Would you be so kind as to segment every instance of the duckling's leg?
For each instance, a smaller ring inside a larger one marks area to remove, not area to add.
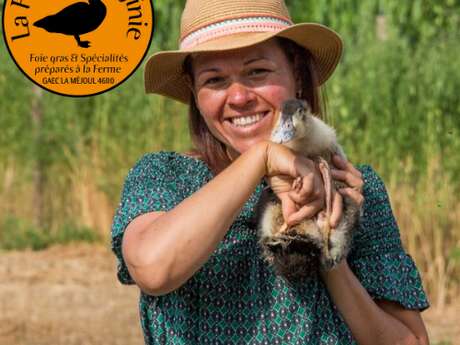
[[[325,189],[326,207],[325,213],[321,212],[318,216],[318,220],[322,223],[321,226],[324,232],[324,249],[326,257],[330,256],[329,255],[329,247],[330,225],[330,221],[332,210],[332,180],[329,165],[326,160],[319,156],[319,162],[318,166],[323,179]]]
[[[350,250],[352,243],[352,239],[354,231],[359,225],[361,208],[357,205],[354,202],[349,196],[343,196],[343,213],[338,225],[330,234],[329,243],[329,256],[321,256],[321,264],[324,270],[328,270],[337,265],[342,259],[346,258]]]
[[[90,46],[90,41],[81,41],[79,35],[74,35],[75,40],[76,39],[78,46],[85,48],[91,47]]]

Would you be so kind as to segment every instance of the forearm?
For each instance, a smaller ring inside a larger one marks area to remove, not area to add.
[[[412,333],[404,324],[392,316],[384,312],[373,300],[361,284],[349,267],[345,259],[335,269],[322,273],[322,277],[333,300],[338,309],[351,331],[358,344],[363,345],[389,344],[393,345],[402,344],[418,344],[417,338]]]
[[[145,227],[140,234],[136,256],[140,260],[132,263],[136,270],[136,274],[144,277],[154,275],[157,287],[155,294],[163,294],[174,290],[183,284],[204,264],[223,238],[244,204],[260,182],[265,173],[265,147],[262,143],[248,150],[237,158],[232,164],[199,190],[183,201],[170,211],[164,214]]]

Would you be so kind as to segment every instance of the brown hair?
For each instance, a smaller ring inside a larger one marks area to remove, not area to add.
[[[285,38],[276,37],[277,42],[285,53],[288,59],[292,64],[296,79],[296,84],[301,86],[297,98],[303,99],[307,101],[315,115],[321,118],[325,117],[326,106],[322,91],[318,84],[318,76],[313,59],[309,51],[290,40]],[[216,175],[228,166],[231,162],[226,150],[226,146],[212,135],[200,113],[196,104],[194,95],[191,93],[189,105],[189,127],[191,139],[194,147],[189,154],[204,161]],[[184,62],[183,70],[190,80],[193,81],[192,64],[192,57],[189,55]]]

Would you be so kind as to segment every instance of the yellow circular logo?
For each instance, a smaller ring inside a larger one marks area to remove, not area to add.
[[[10,53],[17,65],[33,82],[54,93],[70,96],[85,96],[98,94],[114,88],[128,78],[140,64],[148,50],[153,34],[153,6],[150,0],[5,0],[3,11],[3,30],[6,43]]]

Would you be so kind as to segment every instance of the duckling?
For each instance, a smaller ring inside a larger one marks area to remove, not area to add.
[[[53,15],[47,16],[35,22],[33,25],[44,29],[49,32],[54,33],[59,33],[74,36],[77,42],[78,46],[85,48],[90,47],[90,41],[80,41],[80,35],[88,33],[93,31],[101,25],[106,15],[106,7],[101,0],[89,0],[89,3],[83,2],[78,2],[70,5]]]
[[[329,270],[339,263],[348,254],[351,244],[353,229],[357,226],[362,209],[349,197],[343,196],[343,213],[337,228],[330,229],[330,219],[332,207],[332,194],[333,188],[342,188],[347,186],[342,182],[332,180],[330,172],[330,166],[333,154],[337,154],[346,160],[345,153],[337,141],[335,130],[313,115],[307,103],[303,100],[293,99],[283,103],[277,122],[271,136],[273,142],[283,144],[310,159],[318,163],[325,187],[326,195],[326,208],[315,216],[289,228],[284,221],[280,201],[271,191],[267,190],[263,193],[256,209],[256,213],[258,220],[259,243],[262,248],[262,255],[267,262],[272,265],[277,273],[282,275],[290,281],[298,281],[313,274],[317,273],[319,269]],[[302,178],[298,178],[293,183],[293,189],[299,190],[302,186]]]

